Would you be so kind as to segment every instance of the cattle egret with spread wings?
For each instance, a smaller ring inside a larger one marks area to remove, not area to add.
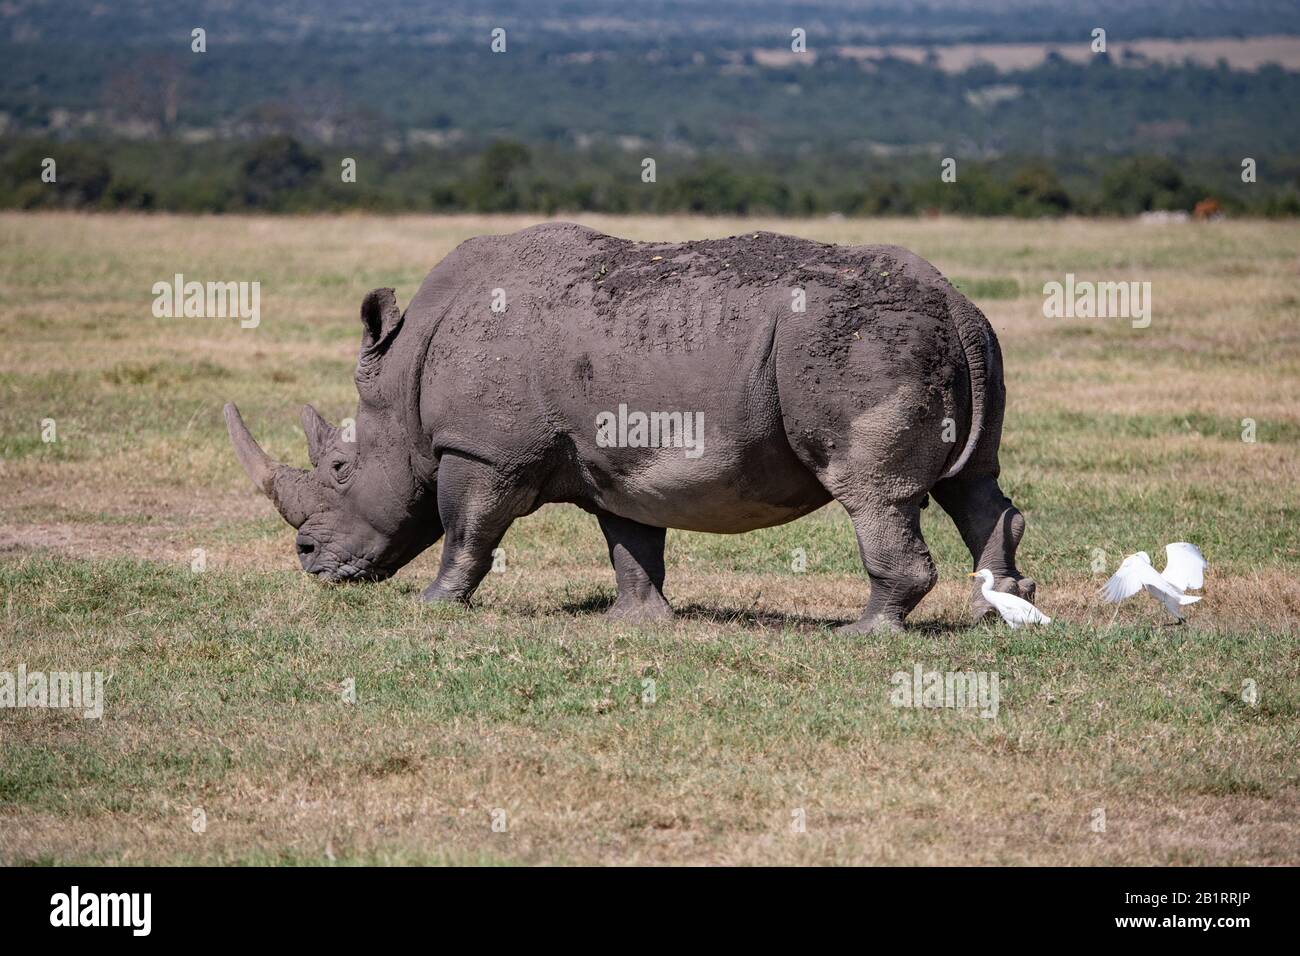
[[[1166,545],[1167,561],[1163,573],[1155,570],[1147,553],[1141,552],[1128,556],[1101,590],[1105,600],[1111,603],[1118,603],[1143,590],[1160,603],[1177,622],[1185,620],[1181,608],[1201,600],[1201,596],[1187,596],[1184,591],[1203,588],[1204,571],[1208,564],[1199,549],[1190,543],[1180,542]]]
[[[978,577],[982,579],[981,592],[985,600],[996,609],[1005,622],[1014,630],[1024,624],[1051,624],[1051,618],[1043,614],[1032,604],[1016,595],[996,591],[993,589],[994,577],[990,569],[982,569],[969,575],[971,577]]]

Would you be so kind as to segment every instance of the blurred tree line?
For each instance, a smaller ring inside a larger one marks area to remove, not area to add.
[[[641,181],[641,155],[613,150],[581,150],[497,140],[480,149],[420,147],[366,152],[306,145],[290,135],[273,135],[254,141],[177,142],[172,140],[47,142],[14,140],[0,149],[0,207],[31,209],[150,210],[211,213],[251,211],[287,213],[357,210],[388,212],[567,212],[819,215],[837,213],[854,216],[944,213],[979,216],[1133,215],[1148,211],[1191,211],[1199,201],[1213,197],[1228,214],[1287,216],[1300,215],[1300,157],[1263,171],[1257,183],[1241,183],[1239,169],[1145,155],[1062,162],[1040,157],[958,162],[956,182],[941,182],[939,157],[866,158],[844,154],[801,159],[711,155],[658,157],[655,183]],[[56,181],[42,181],[45,159],[55,159]],[[344,160],[355,160],[355,182],[344,181]]]

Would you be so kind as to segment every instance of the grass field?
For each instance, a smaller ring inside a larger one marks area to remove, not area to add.
[[[297,570],[291,531],[250,487],[228,446],[220,406],[233,397],[270,453],[300,466],[307,461],[296,409],[309,400],[334,421],[353,412],[359,300],[370,288],[392,284],[405,304],[428,269],[464,237],[525,226],[525,219],[0,216],[0,445],[0,669],[102,671],[107,677],[102,720],[53,709],[0,709],[0,863],[883,863],[1300,864],[1300,595],[1300,225],[1245,222],[1151,226],[1122,222],[583,220],[629,238],[696,238],[769,228],[836,242],[900,242],[932,260],[986,311],[1003,341],[1009,397],[1001,482],[1029,520],[1020,560],[1054,626],[1027,632],[965,622],[968,556],[939,508],[925,511],[925,531],[942,576],[903,636],[861,639],[830,630],[858,614],[867,590],[847,520],[837,504],[783,528],[730,538],[670,532],[668,595],[680,612],[672,625],[633,627],[605,621],[614,583],[596,521],[573,508],[550,507],[516,524],[504,541],[505,569],[489,575],[470,610],[423,607],[414,599],[436,569],[437,547],[386,584],[326,588]],[[1198,542],[1211,562],[1205,596],[1184,628],[1165,627],[1153,602],[1102,606],[1095,591],[1122,556],[1177,540]],[[242,330],[235,319],[154,319],[151,286],[180,272],[190,279],[261,281],[261,326]],[[1065,277],[1150,280],[1154,321],[1043,318],[1041,286]],[[998,672],[1002,700],[996,720],[965,710],[891,707],[891,673],[924,670]],[[796,548],[807,552],[807,572],[791,570]]]

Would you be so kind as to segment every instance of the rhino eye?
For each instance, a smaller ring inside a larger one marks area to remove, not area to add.
[[[340,458],[334,460],[331,464],[331,471],[334,479],[340,482],[346,481],[349,476],[351,470],[349,460]]]

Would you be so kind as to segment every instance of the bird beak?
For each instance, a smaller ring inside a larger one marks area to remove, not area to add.
[[[974,577],[978,576],[978,574],[974,572],[967,574],[968,577]]]

